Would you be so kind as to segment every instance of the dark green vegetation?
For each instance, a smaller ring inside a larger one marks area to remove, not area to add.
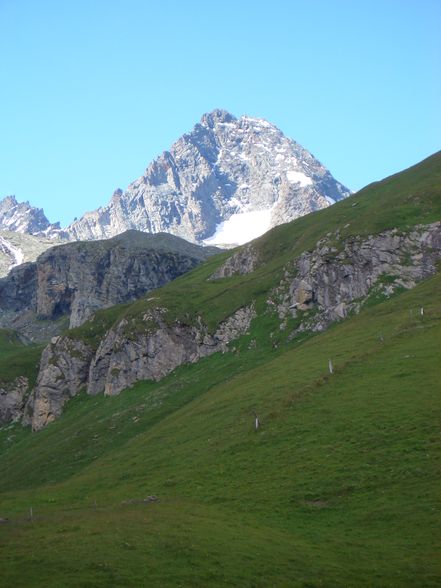
[[[19,376],[26,376],[32,385],[36,378],[38,371],[39,360],[42,349],[42,345],[24,345],[13,330],[0,329],[0,384],[10,382]]]
[[[359,315],[333,326],[325,333],[273,346],[277,323],[268,315],[257,318],[250,334],[234,345],[235,350],[179,369],[159,383],[142,383],[114,398],[79,396],[69,403],[63,416],[36,435],[16,424],[0,429],[0,516],[10,520],[0,525],[1,582],[6,586],[204,586],[438,586],[441,580],[440,539],[441,382],[441,274],[385,302],[372,301]],[[257,242],[265,262],[254,274],[208,283],[205,279],[221,261],[215,259],[155,293],[181,316],[201,310],[212,325],[244,301],[263,300],[266,290],[275,285],[282,266],[295,253],[311,247],[320,236],[349,222],[355,232],[377,232],[381,208],[374,190],[391,190],[381,196],[399,208],[395,190],[400,190],[404,209],[410,193],[422,199],[418,213],[415,203],[402,213],[400,227],[441,218],[441,181],[432,189],[433,164],[439,156],[420,165],[430,170],[413,186],[411,170],[369,188],[373,204],[363,229],[355,211],[363,203],[360,194],[327,210],[276,229]],[[150,303],[143,301],[105,313],[75,333],[91,337],[93,325],[109,324],[124,314],[133,318]],[[156,494],[160,502],[148,504],[121,504]],[[260,416],[261,428],[254,430],[254,411]],[[333,359],[334,375],[328,373],[328,359]]]

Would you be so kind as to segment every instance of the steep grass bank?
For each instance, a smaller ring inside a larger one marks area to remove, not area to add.
[[[197,365],[183,367],[160,384],[143,383],[115,398],[75,398],[61,418],[36,435],[12,426],[1,431],[2,452],[0,466],[3,473],[0,515],[11,520],[0,526],[2,541],[2,569],[8,585],[45,586],[74,586],[287,586],[437,586],[441,578],[439,559],[440,499],[440,448],[439,421],[441,410],[439,368],[441,357],[441,276],[436,276],[412,290],[375,306],[313,338],[275,351],[242,349],[239,353],[214,356]],[[149,504],[121,504],[155,494],[160,502]],[[260,416],[261,428],[254,431],[254,410]],[[32,504],[35,521],[25,518]],[[334,375],[328,373],[328,359],[334,363]],[[423,318],[417,311],[424,306]]]

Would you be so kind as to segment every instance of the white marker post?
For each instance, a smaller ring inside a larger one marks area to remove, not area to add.
[[[255,418],[255,431],[257,431],[259,429],[260,423],[257,413],[253,411],[253,414]]]

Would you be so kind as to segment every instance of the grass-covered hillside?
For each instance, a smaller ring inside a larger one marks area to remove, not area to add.
[[[19,376],[24,376],[28,378],[31,384],[35,381],[38,371],[39,360],[42,349],[42,345],[26,345],[22,342],[14,331],[9,329],[0,329],[0,385],[4,383],[9,383]]]
[[[143,383],[115,398],[79,396],[72,401],[60,419],[35,435],[17,425],[1,430],[1,516],[10,520],[0,525],[2,581],[9,586],[438,586],[441,576],[439,553],[440,510],[440,435],[441,283],[439,275],[392,300],[373,307],[303,343],[257,354],[245,347],[239,353],[220,355],[181,369],[158,384]],[[146,504],[122,504],[156,494],[158,502]],[[254,430],[254,410],[262,421],[258,431]],[[328,358],[334,360],[334,375],[328,374]],[[424,305],[424,318],[417,312]]]
[[[305,333],[289,342],[271,314],[259,314],[248,334],[232,345],[230,353],[219,353],[191,365],[183,366],[158,383],[141,382],[115,397],[79,395],[70,401],[61,417],[36,434],[16,423],[0,430],[0,585],[29,587],[252,586],[346,587],[351,586],[435,587],[441,584],[441,441],[440,428],[441,406],[441,274],[437,274],[409,291],[398,293],[385,301],[375,300],[357,315],[331,326],[326,332],[314,335]],[[375,184],[337,205],[271,231],[255,243],[261,262],[254,273],[213,281],[206,280],[231,252],[212,258],[194,271],[150,295],[169,309],[170,319],[201,313],[212,326],[252,299],[263,308],[268,291],[278,283],[287,260],[313,246],[319,237],[338,228],[346,235],[375,233],[385,229],[431,222],[441,219],[441,157],[440,153],[412,169]],[[144,300],[98,313],[96,318],[71,334],[97,344],[102,333],[123,315],[134,322],[151,302]],[[7,333],[3,348],[17,345]]]

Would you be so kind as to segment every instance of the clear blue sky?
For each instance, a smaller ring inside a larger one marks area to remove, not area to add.
[[[143,173],[148,163],[194,125],[203,113],[221,106],[236,115],[247,114],[268,119],[318,157],[339,180],[354,190],[415,163],[441,148],[441,0],[243,0],[215,2],[192,0],[151,1],[147,0],[0,0],[0,197],[10,194],[44,208],[51,221],[61,220],[63,225],[90,209],[106,204],[117,186],[123,188]]]

